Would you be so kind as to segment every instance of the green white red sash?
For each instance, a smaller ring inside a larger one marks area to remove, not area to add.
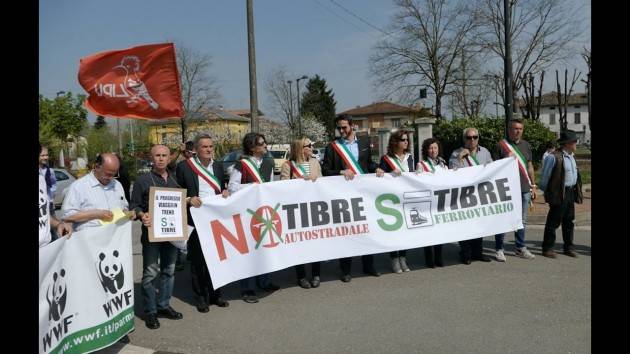
[[[532,184],[527,171],[527,161],[523,155],[518,148],[517,148],[505,139],[500,141],[500,145],[503,151],[508,155],[510,155],[510,152],[515,156],[518,163],[519,169],[521,174],[525,176],[527,180],[530,187]]]
[[[384,159],[387,164],[389,165],[392,170],[392,171],[397,170],[401,171],[399,172],[404,172],[403,168],[398,159],[399,158],[393,158],[388,155],[384,155]]]
[[[359,164],[354,157],[345,144],[340,143],[339,140],[336,140],[331,144],[333,149],[337,152],[344,162],[346,168],[352,170],[355,175],[364,174],[364,172]]]
[[[199,176],[203,180],[214,189],[217,194],[221,194],[221,183],[212,172],[206,169],[200,162],[196,156],[193,157],[188,159],[187,158],[187,162],[191,168],[193,172]]]
[[[306,172],[303,168],[302,166],[301,166],[297,163],[293,161],[289,161],[289,164],[294,176],[295,176],[298,178],[303,178],[305,175],[306,177]]]
[[[430,160],[431,159],[426,159],[422,161],[420,161],[420,163],[422,167],[425,172],[430,172],[434,173],[435,172],[435,168],[433,164]]]
[[[243,172],[246,172],[250,174],[254,180],[254,183],[264,183],[265,181],[260,171],[255,162],[248,157],[244,157],[241,159],[243,168]]]
[[[476,158],[476,157],[471,154],[470,154],[465,157],[465,158],[469,166],[475,166],[480,165]]]

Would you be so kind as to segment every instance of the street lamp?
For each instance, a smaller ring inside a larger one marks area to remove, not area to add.
[[[298,122],[299,138],[303,137],[302,136],[302,132],[301,115],[300,100],[299,85],[299,81],[302,80],[309,78],[305,75],[304,75],[299,78],[296,79],[297,92],[297,96],[298,116]]]
[[[292,91],[292,87],[291,85],[293,81],[292,80],[288,80],[287,82],[289,89],[289,121],[293,123],[293,110]]]

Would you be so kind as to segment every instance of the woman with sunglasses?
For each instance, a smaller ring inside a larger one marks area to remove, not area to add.
[[[284,180],[302,178],[306,180],[310,180],[314,182],[317,178],[322,176],[320,164],[313,155],[313,144],[310,139],[306,138],[296,139],[292,142],[289,159],[282,165],[281,170],[280,179]],[[306,278],[306,268],[304,264],[295,266],[299,286],[305,289],[316,288],[320,285],[320,262],[313,262],[311,265],[313,279],[310,283]]]
[[[390,135],[387,150],[387,154],[381,157],[379,167],[386,172],[391,172],[395,176],[400,176],[404,172],[413,172],[415,167],[413,156],[410,154],[408,134],[402,130],[398,130]],[[400,274],[403,272],[409,272],[410,270],[406,262],[406,250],[396,251],[390,252],[393,272]]]
[[[423,159],[418,163],[417,172],[420,173],[435,173],[441,170],[449,170],[445,160],[440,155],[440,144],[438,140],[434,138],[429,138],[424,140],[421,149],[421,155]],[[425,265],[430,268],[435,268],[436,264],[439,267],[443,267],[442,250],[442,244],[424,247],[425,257]]]

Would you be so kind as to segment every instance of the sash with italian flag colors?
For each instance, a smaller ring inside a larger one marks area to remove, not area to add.
[[[332,148],[337,152],[344,162],[344,163],[347,168],[352,170],[355,175],[364,174],[364,172],[361,167],[347,147],[343,144],[338,141],[340,140],[335,140],[332,144]]]
[[[187,160],[188,165],[190,166],[194,173],[198,175],[203,180],[214,189],[217,194],[221,194],[221,183],[212,172],[206,169],[200,162],[196,156],[195,156],[188,159]]]
[[[294,161],[289,161],[290,166],[293,173],[297,178],[303,178],[306,174],[306,173],[302,166],[301,166],[297,163]]]
[[[264,183],[265,181],[260,171],[255,162],[248,157],[244,157],[241,159],[244,170],[245,171],[246,171],[253,177],[255,181],[253,182],[258,183]]]
[[[519,168],[521,174],[525,176],[530,186],[533,185],[529,177],[527,170],[527,162],[525,158],[518,148],[511,144],[507,139],[500,140],[500,145],[502,149],[508,156],[511,151],[515,157],[516,155]]]
[[[397,158],[393,158],[388,155],[384,155],[384,159],[389,166],[391,167],[392,171],[397,169],[402,172],[404,172],[402,166]]]
[[[430,159],[426,159],[422,161],[420,161],[420,163],[422,167],[425,172],[430,172],[434,173],[435,171],[435,169]]]
[[[475,157],[473,155],[470,154],[468,155],[465,158],[470,167],[471,166],[475,166],[479,165],[479,163]]]

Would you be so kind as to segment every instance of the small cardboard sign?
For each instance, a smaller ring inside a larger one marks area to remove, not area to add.
[[[186,195],[186,189],[155,187],[150,187],[149,204],[149,210],[152,220],[152,226],[148,228],[149,242],[180,241],[187,241],[189,234],[187,228]]]

